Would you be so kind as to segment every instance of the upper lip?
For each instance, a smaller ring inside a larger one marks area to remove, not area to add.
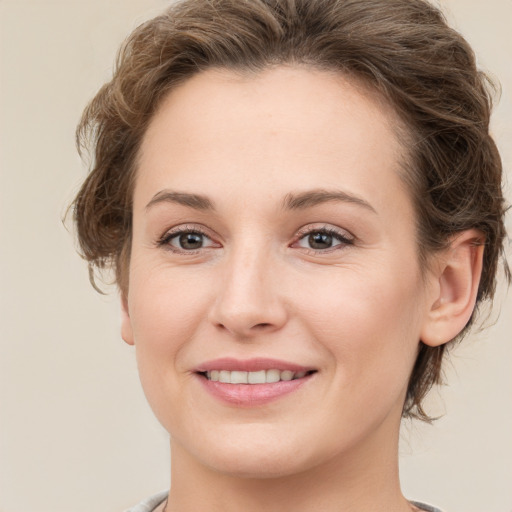
[[[195,370],[197,372],[206,372],[216,370],[239,371],[244,371],[249,372],[273,369],[284,371],[287,370],[295,372],[306,372],[316,370],[312,367],[308,367],[293,363],[276,359],[268,358],[254,358],[243,360],[228,357],[226,358],[221,358],[205,362],[199,365]]]

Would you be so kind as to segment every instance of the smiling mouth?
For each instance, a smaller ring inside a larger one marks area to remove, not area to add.
[[[297,380],[316,372],[315,370],[295,372],[289,370],[267,369],[269,370],[251,371],[239,371],[217,370],[198,372],[210,381],[231,384],[246,384],[250,385],[267,384],[285,381]]]
[[[271,358],[255,358],[247,360],[242,360],[228,357],[206,362],[196,369],[195,373],[199,378],[205,390],[225,404],[239,408],[250,408],[262,406],[269,404],[299,390],[314,379],[314,374],[318,373],[317,369]]]

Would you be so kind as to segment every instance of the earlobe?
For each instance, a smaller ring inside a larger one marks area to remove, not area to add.
[[[458,234],[453,239],[448,249],[438,256],[437,269],[434,276],[435,286],[431,287],[434,291],[429,304],[429,309],[422,329],[421,338],[422,342],[430,346],[439,346],[455,338],[463,329],[469,320],[473,312],[476,300],[482,268],[484,245],[484,236],[479,230],[471,229]]]
[[[123,292],[121,295],[121,334],[122,338],[126,343],[130,345],[134,345],[133,331],[129,312],[128,303],[126,295]]]

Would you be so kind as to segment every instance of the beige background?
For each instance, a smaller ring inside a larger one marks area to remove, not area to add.
[[[84,263],[75,255],[71,237],[58,220],[86,172],[74,151],[74,128],[83,106],[110,73],[115,49],[129,30],[167,5],[164,0],[0,0],[0,143],[0,512],[118,512],[146,495],[168,486],[168,459],[166,435],[151,414],[139,386],[132,349],[120,341],[118,304],[115,293],[103,298],[90,288]],[[452,367],[446,368],[449,385],[431,399],[433,408],[448,414],[431,428],[415,424],[404,429],[402,448],[402,476],[406,496],[435,503],[450,512],[512,512],[512,291],[496,326],[464,343],[452,356]],[[512,161],[512,0],[443,0],[449,17],[474,45],[482,66],[500,78],[504,91],[492,126],[511,177]]]

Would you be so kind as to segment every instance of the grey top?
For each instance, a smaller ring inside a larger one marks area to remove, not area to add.
[[[137,505],[125,511],[126,512],[153,512],[155,508],[159,506],[166,499],[168,495],[168,491],[163,491],[146,499]],[[410,502],[425,512],[442,512],[439,509],[429,505],[414,501]]]
[[[411,503],[420,509],[426,512],[442,512],[441,510],[437,508],[430,505],[419,502],[413,501],[411,501]]]
[[[168,495],[168,491],[162,491],[148,498],[141,502],[137,505],[125,511],[126,512],[153,512],[156,507],[166,500]]]

